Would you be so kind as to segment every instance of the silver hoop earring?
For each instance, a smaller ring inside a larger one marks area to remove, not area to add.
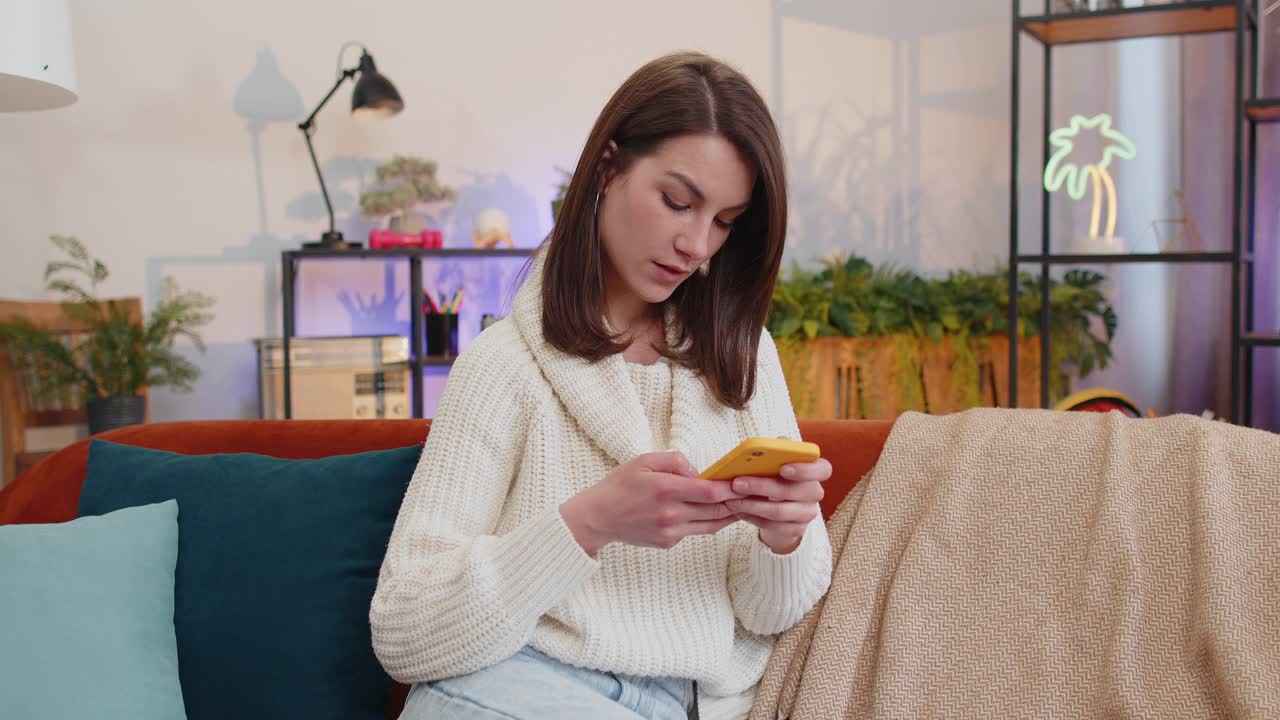
[[[601,193],[598,189],[593,214],[598,218],[599,205]]]
[[[708,277],[710,270],[710,259],[709,259],[699,266],[698,270],[699,274],[703,277]]]

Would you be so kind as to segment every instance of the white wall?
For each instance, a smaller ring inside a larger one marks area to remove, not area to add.
[[[256,411],[252,338],[280,333],[279,253],[319,236],[326,220],[297,123],[333,84],[337,49],[348,39],[364,42],[407,101],[403,115],[370,125],[349,117],[350,86],[344,87],[319,117],[315,140],[337,211],[339,229],[360,240],[375,223],[360,216],[356,203],[376,164],[399,152],[434,158],[461,196],[453,206],[421,208],[452,245],[468,245],[471,219],[484,207],[500,207],[511,216],[517,245],[532,246],[548,233],[557,166],[570,168],[602,103],[631,70],[663,52],[690,47],[731,61],[752,77],[778,116],[788,155],[793,205],[789,258],[807,261],[838,247],[930,273],[963,267],[990,268],[1006,257],[1008,237],[1009,3],[1005,0],[719,0],[625,3],[566,0],[450,3],[386,0],[364,3],[229,0],[221,3],[72,1],[80,101],[62,111],[0,118],[0,296],[42,297],[40,278],[51,233],[77,234],[113,269],[106,293],[142,295],[150,307],[165,274],[218,298],[202,378],[192,396],[153,392],[156,419],[251,417]],[[405,332],[407,272],[397,263],[342,261],[306,264],[299,282],[299,332],[304,335]],[[1141,152],[1153,146],[1151,123],[1178,109],[1176,75],[1156,67],[1151,87],[1173,87],[1160,98],[1131,96],[1116,74],[1117,51],[1107,45],[1057,50],[1054,122],[1061,125],[1072,113],[1114,112],[1122,126],[1139,128]],[[1225,409],[1218,361],[1163,370],[1157,388],[1126,385],[1152,362],[1169,369],[1169,343],[1120,343],[1117,370],[1095,378],[1134,394],[1161,393],[1172,383],[1181,398],[1138,398],[1163,410]],[[1024,39],[1021,197],[1024,238],[1039,229],[1039,47]],[[480,312],[499,311],[519,262],[450,264],[427,271],[428,286],[466,284],[472,294],[464,314],[464,342],[478,326]],[[1203,146],[1198,128],[1216,129],[1219,82],[1207,76],[1183,92],[1185,111],[1206,119],[1182,124],[1185,150]],[[1083,228],[1085,207],[1054,201],[1054,247]],[[1137,279],[1120,296],[1121,333],[1151,313]],[[1193,68],[1230,57],[1222,41],[1185,45]],[[1189,191],[1225,174],[1198,154],[1186,180]],[[1167,209],[1166,185],[1143,187],[1139,214]],[[1202,230],[1213,241],[1221,237],[1218,204],[1205,195]],[[1116,169],[1122,193],[1131,196],[1142,164]],[[1174,318],[1198,303],[1173,282]],[[425,407],[432,413],[444,375],[429,379]],[[1177,53],[1134,49],[1158,67]],[[1201,293],[1226,291],[1221,282],[1205,282]],[[1127,212],[1126,231],[1148,222]]]
[[[556,166],[570,167],[602,103],[630,71],[663,52],[690,47],[718,55],[746,71],[779,114],[789,152],[796,221],[789,255],[804,261],[837,246],[930,271],[997,260],[1007,244],[1007,0],[841,2],[742,0],[628,3],[558,0],[538,2],[252,2],[190,3],[131,0],[108,2],[72,2],[81,100],[69,108],[44,114],[0,116],[0,249],[0,296],[39,297],[49,233],[77,234],[113,269],[106,293],[140,294],[153,305],[163,274],[218,298],[217,320],[206,332],[205,374],[193,396],[153,393],[155,419],[250,417],[256,409],[251,338],[279,334],[279,253],[321,233],[323,208],[296,124],[332,84],[337,50],[345,40],[363,41],[406,99],[406,112],[382,124],[361,124],[346,113],[351,88],[343,88],[318,119],[317,150],[326,169],[341,229],[359,239],[372,226],[354,204],[374,165],[398,152],[438,159],[443,179],[460,188],[453,208],[426,208],[451,244],[467,244],[471,217],[486,206],[502,207],[511,216],[518,245],[534,245],[548,232]],[[307,264],[300,282],[300,334],[399,331],[407,320],[407,302],[381,302],[404,291],[408,274],[379,262]],[[472,265],[445,270],[485,289],[463,320],[468,329],[505,296],[498,290],[519,263],[502,267]],[[427,411],[432,411],[442,377],[428,384]]]

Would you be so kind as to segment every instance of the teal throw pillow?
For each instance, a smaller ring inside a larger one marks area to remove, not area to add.
[[[63,720],[67,718],[94,718],[100,720],[169,720],[185,718],[174,626],[174,590],[178,540],[178,505],[171,500],[58,524],[0,525],[0,717],[28,720]]]

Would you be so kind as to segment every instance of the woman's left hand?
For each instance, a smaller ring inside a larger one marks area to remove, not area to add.
[[[823,482],[830,478],[832,471],[830,462],[821,458],[813,462],[788,464],[781,469],[781,477],[764,477],[746,476],[735,478],[733,482],[734,491],[752,496],[741,499],[726,500],[725,505],[739,518],[759,528],[759,538],[777,554],[788,554],[798,547],[807,527],[820,513],[819,503],[824,496]]]

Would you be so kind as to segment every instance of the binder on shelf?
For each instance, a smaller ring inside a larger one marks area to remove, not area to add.
[[[396,335],[292,338],[290,342],[290,367],[292,391],[292,417],[296,419],[348,419],[409,418],[411,414],[409,348],[408,338]],[[281,338],[254,339],[258,360],[259,417],[263,419],[284,419],[283,385],[283,347]]]

